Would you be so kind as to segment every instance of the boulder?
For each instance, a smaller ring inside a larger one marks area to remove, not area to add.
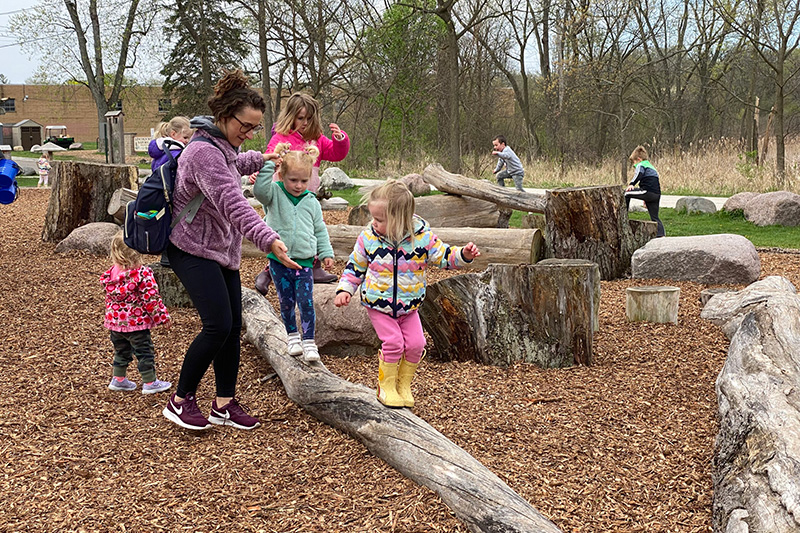
[[[38,144],[35,144],[30,147],[30,151],[33,152],[37,152],[42,147]]]
[[[631,260],[633,278],[654,279],[667,279],[681,281],[691,281],[709,284],[748,284],[758,279],[760,272],[760,260],[754,245],[743,236],[730,234],[681,237],[667,237],[651,240],[643,247],[635,251]]]
[[[749,306],[731,340],[725,364],[716,381],[719,427],[712,462],[713,499],[712,504],[712,532],[718,533],[795,533],[800,530],[800,397],[800,297],[789,291],[763,298],[760,303]],[[711,302],[729,295],[719,295],[712,298]]]
[[[785,191],[779,191],[759,195],[748,202],[744,210],[745,218],[754,224],[760,226],[778,225],[787,226],[800,226],[800,195]]]
[[[120,230],[120,226],[112,223],[104,222],[92,222],[79,227],[75,229],[55,247],[55,253],[64,253],[73,250],[84,250],[96,255],[109,255],[111,246],[111,242],[115,234]]]
[[[346,173],[337,167],[329,167],[320,175],[321,186],[329,190],[339,190],[348,189],[354,187],[355,185]]]
[[[78,142],[74,142],[73,144],[72,142],[68,148],[70,150],[83,150],[82,143]]]
[[[336,289],[336,284],[314,284],[314,302],[316,317],[316,325],[315,340],[322,353],[337,355],[376,354],[381,344],[368,317],[366,309],[360,302],[360,292],[354,295],[349,305],[338,308],[334,305]]]
[[[721,328],[728,338],[732,338],[742,321],[745,315],[758,306],[764,305],[768,300],[777,301],[787,296],[793,296],[797,293],[794,286],[788,279],[778,276],[770,276],[749,285],[744,289],[737,291],[730,291],[713,295],[706,303],[701,313],[701,318],[709,320]]]
[[[725,203],[722,208],[723,211],[727,211],[744,210],[748,202],[759,195],[759,193],[749,192],[741,192],[730,197]]]
[[[422,175],[415,173],[405,175],[398,180],[402,182],[406,185],[415,197],[422,196],[430,193],[432,189],[428,183],[424,181]]]
[[[329,198],[320,200],[321,207],[323,211],[329,210],[330,211],[341,211],[346,210],[349,206],[349,202],[343,198],[337,197],[333,197]]]
[[[683,197],[678,199],[676,203],[676,211],[680,212],[684,211],[689,214],[706,213],[715,213],[717,210],[715,204],[710,200],[706,198],[690,196],[691,197]]]

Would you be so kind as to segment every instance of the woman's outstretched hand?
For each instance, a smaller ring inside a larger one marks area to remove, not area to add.
[[[280,240],[275,240],[271,246],[271,251],[278,259],[283,265],[289,268],[295,269],[299,269],[302,267],[292,260],[288,255],[288,249],[285,244]]]

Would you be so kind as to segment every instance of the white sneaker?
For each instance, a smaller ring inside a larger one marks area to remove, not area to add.
[[[304,353],[303,347],[301,339],[299,332],[298,332],[288,334],[288,354],[291,356],[296,356],[300,355]]]
[[[303,358],[305,362],[315,362],[320,361],[320,357],[318,349],[313,339],[309,339],[302,342]]]

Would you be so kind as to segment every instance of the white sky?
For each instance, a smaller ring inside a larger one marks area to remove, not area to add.
[[[0,0],[0,74],[4,74],[11,84],[24,84],[25,80],[34,74],[37,66],[36,60],[29,60],[27,56],[22,53],[9,31],[9,20],[10,16],[36,5],[37,0]]]

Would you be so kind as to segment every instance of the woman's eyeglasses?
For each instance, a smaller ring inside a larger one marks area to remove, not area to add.
[[[251,132],[256,133],[262,131],[264,127],[262,124],[254,125],[249,124],[243,122],[234,115],[232,116],[240,125],[240,133],[246,134]]]

